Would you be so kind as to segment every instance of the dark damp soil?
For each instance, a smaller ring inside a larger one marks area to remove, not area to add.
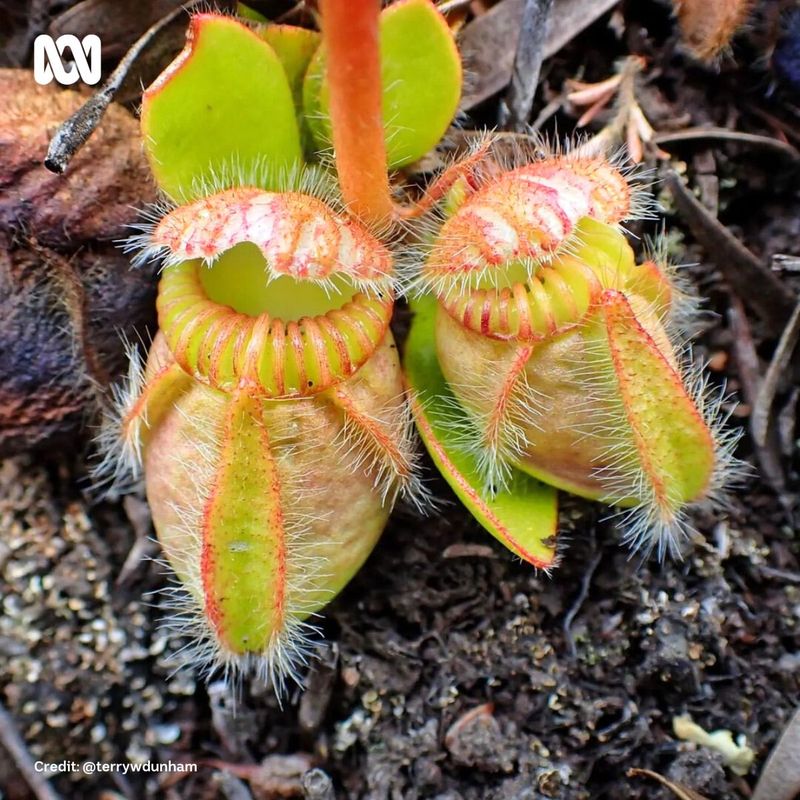
[[[682,560],[663,563],[629,556],[604,508],[565,497],[562,508],[562,565],[548,576],[514,558],[479,527],[429,469],[431,486],[444,503],[424,521],[399,508],[366,566],[324,615],[325,644],[307,678],[308,689],[280,707],[268,688],[246,683],[235,709],[221,681],[205,682],[175,664],[180,643],[160,632],[152,593],[167,582],[150,535],[146,506],[135,496],[116,503],[94,501],[86,489],[86,458],[54,453],[22,456],[0,463],[0,728],[20,734],[28,755],[0,750],[0,796],[18,800],[35,796],[19,769],[23,762],[197,763],[196,774],[109,773],[59,775],[51,785],[63,798],[242,798],[301,797],[299,775],[317,765],[331,777],[336,798],[471,800],[485,799],[640,800],[669,796],[654,783],[625,776],[629,767],[651,768],[714,800],[745,799],[800,695],[800,548],[797,537],[796,363],[781,379],[772,413],[780,434],[773,450],[785,483],[779,493],[765,476],[748,428],[752,404],[742,366],[743,337],[752,344],[762,376],[776,346],[776,336],[752,312],[749,297],[731,293],[714,243],[696,238],[668,195],[661,192],[673,255],[681,262],[696,262],[689,274],[708,303],[695,351],[709,361],[714,384],[728,383],[731,424],[744,432],[737,454],[754,468],[726,514],[698,516]],[[703,67],[681,51],[667,5],[654,1],[625,3],[600,18],[545,64],[533,118],[560,92],[565,78],[605,79],[618,58],[633,52],[649,58],[638,99],[658,131],[713,125],[800,145],[800,93],[772,69],[776,3],[762,2],[748,30],[714,68]],[[784,152],[752,142],[700,139],[662,145],[722,223],[793,292],[800,288],[800,275],[774,255],[798,255],[800,227],[797,162]],[[673,733],[673,718],[687,713],[705,730],[727,729],[756,750],[750,773],[737,777],[715,751],[682,742]],[[71,3],[0,4],[10,24],[38,28]],[[542,127],[548,133],[572,131],[576,117],[561,110]],[[472,112],[477,123],[493,123],[499,105],[494,97]]]

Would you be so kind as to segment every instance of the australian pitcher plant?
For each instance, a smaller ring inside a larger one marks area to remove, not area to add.
[[[555,563],[555,542],[540,535],[557,521],[554,487],[623,508],[619,524],[633,548],[676,553],[689,524],[688,510],[694,505],[721,501],[723,487],[737,469],[731,453],[735,438],[723,431],[719,400],[709,396],[702,374],[682,352],[694,303],[664,258],[655,252],[639,265],[620,225],[627,220],[651,213],[644,193],[611,159],[575,151],[502,165],[486,139],[467,160],[444,173],[430,191],[440,202],[428,216],[429,229],[411,285],[420,298],[406,363],[419,428],[436,462],[443,464],[456,492],[467,496],[489,520],[488,528],[522,557],[544,568]],[[520,485],[528,487],[529,508],[538,510],[537,530],[516,538],[504,514],[525,515],[515,502]],[[457,474],[465,470],[472,480],[458,480]],[[426,395],[426,383],[439,389]],[[530,476],[548,485],[530,484]]]
[[[414,203],[401,186],[409,166],[438,145],[456,113],[463,73],[449,25],[429,0],[400,0],[381,11],[376,0],[321,0],[321,32],[206,13],[192,17],[184,50],[143,95],[142,139],[164,201],[147,212],[139,232],[126,243],[137,264],[157,260],[162,265],[157,304],[159,328],[145,365],[134,355],[110,434],[122,465],[142,472],[158,538],[176,578],[171,622],[191,640],[190,657],[203,668],[257,672],[280,689],[299,672],[313,647],[314,615],[344,587],[372,551],[398,496],[422,506],[427,496],[418,475],[412,413],[434,463],[477,519],[516,554],[543,569],[556,563],[556,487],[626,508],[627,537],[636,546],[672,548],[687,525],[687,507],[716,497],[730,461],[729,444],[704,396],[702,380],[686,372],[679,336],[684,294],[655,256],[637,265],[621,225],[647,207],[643,195],[614,161],[577,152],[503,162],[490,136],[445,170]],[[416,312],[405,348],[405,378],[389,325],[397,290],[408,290]]]

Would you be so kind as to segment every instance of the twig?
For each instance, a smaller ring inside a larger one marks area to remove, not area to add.
[[[706,800],[706,798],[693,790],[681,784],[676,783],[657,773],[648,769],[630,768],[626,773],[626,777],[647,777],[655,780],[670,790],[677,800]]]
[[[583,114],[578,125],[585,124],[587,115],[591,118],[595,109],[603,106],[616,94],[613,115],[600,131],[580,145],[575,152],[584,155],[610,154],[617,150],[621,143],[626,143],[628,155],[636,164],[643,158],[643,142],[652,143],[652,129],[643,114],[637,100],[637,77],[644,68],[644,59],[638,56],[627,56],[618,69],[615,77],[601,83],[612,86],[611,93],[599,99],[595,106]],[[567,93],[567,98],[576,103],[575,93]],[[598,88],[596,84],[586,88]]]
[[[302,26],[308,23],[316,23],[315,16],[317,12],[316,5],[313,0],[299,0],[291,7],[272,21],[277,24],[290,24]]]
[[[525,0],[520,37],[507,98],[500,108],[500,126],[520,131],[524,131],[529,120],[539,78],[542,62],[544,58],[551,10],[553,5],[553,0]]]
[[[732,345],[738,373],[742,386],[742,392],[747,403],[752,406],[758,393],[761,377],[759,360],[749,324],[741,300],[733,295],[730,299],[730,307],[728,311],[728,318],[733,337]]]
[[[471,0],[445,0],[436,4],[437,10],[443,15],[467,6],[473,1]]]
[[[570,653],[570,657],[574,659],[577,655],[577,650],[571,630],[571,627],[577,615],[580,611],[588,595],[593,576],[603,557],[603,553],[601,549],[600,551],[596,553],[582,577],[579,592],[575,600],[565,616],[563,624],[563,630]]]
[[[188,3],[175,9],[153,24],[130,48],[101,88],[69,118],[62,124],[51,139],[43,165],[52,172],[59,174],[64,172],[72,158],[93,133],[136,60],[160,32],[179,16],[202,0],[193,0]]]
[[[760,566],[758,570],[760,574],[768,578],[796,585],[800,585],[800,573],[793,573],[788,571],[765,566]]]
[[[305,8],[306,4],[304,0],[300,0],[295,3],[287,10],[278,16],[274,21],[277,24],[288,24],[292,22],[293,18],[306,10]]]
[[[733,335],[732,347],[745,401],[753,408],[761,383],[760,365],[749,324],[741,300],[735,295],[730,298],[731,304],[728,313],[729,324]],[[772,489],[782,498],[786,483],[779,453],[773,442],[768,440],[763,446],[754,440],[755,453],[763,476]]]
[[[685,220],[693,234],[712,257],[731,287],[758,316],[771,335],[779,336],[793,312],[796,303],[792,292],[714,217],[705,208],[682,183],[676,172],[670,170],[665,180],[678,210]]]
[[[799,300],[790,319],[781,335],[772,359],[760,386],[751,415],[751,430],[754,440],[762,447],[766,441],[770,414],[773,404],[779,380],[788,368],[791,358],[800,336],[800,300]]]
[[[142,498],[130,494],[123,497],[123,508],[136,536],[115,581],[115,586],[121,587],[127,584],[138,568],[144,561],[153,557],[158,551],[158,543],[150,535],[152,524],[152,520],[148,506]]]
[[[790,139],[796,142],[800,142],[800,131],[786,120],[779,118],[756,106],[745,102],[744,109],[771,125],[774,129],[788,140]]]
[[[545,106],[540,112],[535,120],[531,124],[530,128],[532,132],[536,132],[540,130],[543,125],[554,115],[561,109],[564,104],[564,100],[563,96],[559,95]]]
[[[32,758],[22,738],[18,732],[11,716],[0,703],[0,742],[14,762],[19,772],[24,778],[37,800],[61,800],[59,796],[42,774],[36,771]]]
[[[771,137],[760,135],[729,130],[724,128],[706,127],[695,127],[679,131],[658,133],[653,138],[653,142],[658,145],[686,141],[709,139],[727,140],[746,144],[750,144],[775,149],[795,160],[800,159],[800,152],[790,144]]]

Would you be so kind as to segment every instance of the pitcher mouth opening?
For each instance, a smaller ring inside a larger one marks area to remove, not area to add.
[[[393,303],[392,286],[376,283],[368,292],[360,291],[355,281],[342,273],[323,283],[282,275],[268,279],[264,259],[255,246],[244,242],[227,251],[210,267],[195,259],[165,268],[160,282],[157,306],[160,327],[178,364],[197,380],[222,391],[244,390],[273,400],[312,396],[350,377],[366,362],[383,340],[389,325]]]
[[[205,265],[198,272],[201,283],[209,299],[247,316],[256,317],[266,313],[285,322],[296,322],[307,317],[315,317],[343,307],[353,300],[359,289],[353,280],[343,273],[335,273],[324,282],[306,280],[286,274],[275,276],[266,271],[264,258],[255,244],[244,242],[233,247],[211,264]]]

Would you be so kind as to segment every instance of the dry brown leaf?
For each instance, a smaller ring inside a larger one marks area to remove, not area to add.
[[[81,38],[88,34],[97,34],[101,39],[104,58],[113,59],[121,57],[132,43],[149,27],[180,4],[180,0],[140,0],[136,3],[121,4],[116,0],[82,0],[53,19],[48,29],[48,33],[55,38],[65,34],[72,34]]]
[[[800,709],[797,710],[789,722],[777,744],[768,758],[755,789],[752,800],[794,800],[800,793]]]
[[[135,340],[152,323],[155,288],[152,270],[131,271],[129,261],[112,242],[128,233],[127,225],[136,220],[135,209],[155,200],[155,191],[140,143],[137,121],[124,108],[113,105],[97,134],[76,157],[65,175],[56,177],[42,166],[51,132],[85,99],[77,92],[36,85],[31,72],[23,70],[0,70],[0,202],[0,450],[2,456],[73,438],[97,406],[98,388],[121,369],[124,359],[120,330]]]
[[[459,37],[459,45],[465,65],[467,77],[461,104],[461,110],[468,110],[504,88],[511,80],[521,27],[524,0],[502,0],[498,4],[466,26]],[[555,0],[543,56],[549,58],[600,16],[617,4],[618,0]]]

